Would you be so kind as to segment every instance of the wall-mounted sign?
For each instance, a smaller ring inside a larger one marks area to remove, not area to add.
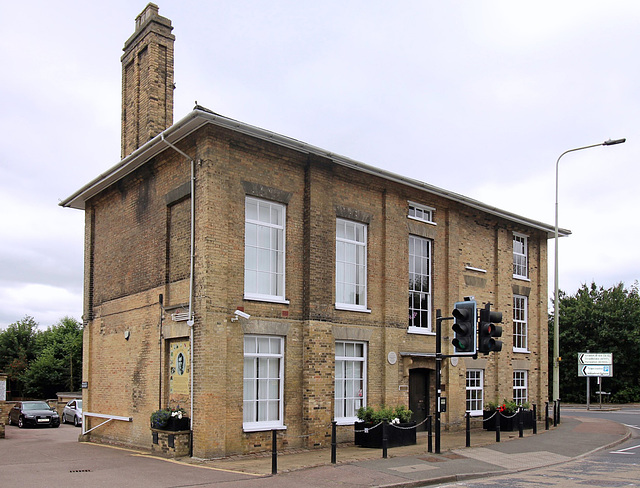
[[[88,388],[88,383],[87,381],[83,381],[81,384],[81,388],[84,389]]]

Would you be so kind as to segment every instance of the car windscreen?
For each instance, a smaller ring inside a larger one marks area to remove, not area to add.
[[[32,403],[23,403],[22,407],[24,411],[25,410],[49,410],[50,408],[48,404],[44,402],[34,402]]]

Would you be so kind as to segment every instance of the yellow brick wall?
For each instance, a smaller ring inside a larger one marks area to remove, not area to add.
[[[181,143],[179,148],[197,159],[195,184],[196,230],[194,309],[194,456],[209,457],[270,449],[271,432],[242,432],[243,335],[247,333],[276,333],[285,337],[284,430],[278,436],[286,447],[328,446],[333,412],[335,338],[364,337],[368,343],[367,404],[409,404],[408,381],[410,368],[435,369],[435,360],[424,355],[435,353],[435,335],[408,334],[408,240],[410,233],[433,240],[433,330],[436,308],[449,316],[455,302],[473,294],[481,307],[488,300],[504,315],[503,351],[477,360],[443,361],[443,383],[449,411],[442,417],[446,428],[457,428],[465,412],[465,368],[482,366],[485,370],[485,400],[511,398],[513,367],[529,369],[529,397],[540,404],[546,397],[547,374],[546,333],[546,235],[422,191],[332,164],[328,159],[308,155],[208,125]],[[168,366],[159,347],[168,341],[188,338],[188,326],[170,324],[170,313],[165,314],[165,336],[160,340],[158,294],[165,295],[165,308],[184,306],[188,300],[188,247],[184,243],[189,196],[174,200],[189,179],[189,163],[169,148],[140,169],[95,198],[87,205],[87,260],[85,302],[84,380],[90,384],[84,392],[87,410],[133,417],[133,423],[112,422],[90,434],[103,440],[150,448],[149,414],[168,401],[167,379],[159,376]],[[244,207],[246,194],[286,196],[286,304],[244,300]],[[335,309],[335,222],[338,215],[351,215],[368,222],[368,314]],[[529,294],[529,354],[512,352],[511,324],[513,291]],[[514,280],[512,273],[512,231],[529,235],[530,281]],[[434,207],[435,226],[407,219],[408,200]],[[443,354],[451,353],[451,322],[443,326]],[[250,320],[230,321],[237,307],[252,315]],[[340,440],[353,439],[351,426],[339,427]],[[431,377],[430,411],[435,412],[435,383]],[[387,359],[389,352],[397,353],[398,361],[391,365]],[[466,266],[482,269],[487,273],[468,270]]]

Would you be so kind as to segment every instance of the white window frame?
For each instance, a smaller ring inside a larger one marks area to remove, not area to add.
[[[367,224],[339,218],[336,221],[336,271],[335,281],[336,309],[363,312],[371,312],[367,307]],[[353,300],[345,300],[349,296],[353,296]]]
[[[513,276],[516,278],[528,280],[528,236],[526,235],[514,232],[513,235]]]
[[[513,400],[519,405],[523,404],[523,403],[528,401],[528,370],[513,370]]]
[[[409,304],[408,308],[409,318],[409,332],[423,334],[432,333],[431,316],[431,305],[432,295],[431,291],[432,259],[432,241],[415,235],[409,235],[409,250],[408,254],[409,258]],[[423,291],[423,287],[416,287],[416,277],[420,277],[426,280],[427,292]],[[426,244],[427,255],[416,253],[416,244],[420,243],[420,248],[424,250]],[[423,303],[422,294],[426,303],[426,311],[423,307]],[[419,302],[417,307],[415,301],[417,295],[419,295]],[[426,317],[426,321],[424,325],[420,319]],[[420,325],[415,325],[417,318]]]
[[[352,341],[336,341],[335,370],[334,395],[334,418],[339,425],[350,425],[357,421],[356,413],[359,407],[367,406],[367,343]],[[352,416],[347,414],[349,402],[352,402],[353,408]],[[357,368],[352,366],[360,365],[361,375],[356,374]],[[361,346],[362,356],[355,355]],[[360,388],[355,388],[359,384]]]
[[[246,195],[245,204],[245,229],[244,298],[250,300],[264,301],[280,303],[290,303],[286,299],[285,285],[286,279],[285,271],[286,267],[286,206],[276,202],[261,199]],[[250,217],[249,205],[255,205],[257,210],[255,218]],[[279,213],[280,218],[272,218]]]
[[[423,205],[415,202],[410,201],[408,202],[409,208],[407,217],[411,219],[416,220],[434,225],[436,225],[433,219],[433,215],[435,211],[435,208]]]
[[[247,432],[268,430],[285,428],[283,421],[284,361],[284,338],[279,336],[259,335],[245,335],[243,343],[244,352],[243,381],[243,430]],[[274,417],[273,404],[277,402],[277,415]],[[259,420],[265,411],[266,407],[267,419]],[[271,366],[277,361],[276,367]],[[274,382],[278,383],[275,389]],[[277,377],[272,373],[277,372]]]
[[[514,295],[513,300],[513,352],[528,352],[528,297],[520,295]]]
[[[466,385],[466,411],[470,413],[471,416],[483,416],[484,400],[484,369],[467,369],[465,377]],[[477,408],[470,409],[473,405]]]

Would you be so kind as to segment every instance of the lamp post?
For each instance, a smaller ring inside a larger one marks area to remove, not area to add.
[[[610,139],[602,143],[585,146],[571,149],[564,152],[559,156],[556,165],[555,208],[555,231],[554,235],[555,245],[554,293],[554,326],[553,369],[553,401],[559,400],[559,304],[558,265],[558,172],[558,168],[560,160],[567,153],[600,146],[609,146],[623,143],[627,140],[623,138],[614,140]]]

